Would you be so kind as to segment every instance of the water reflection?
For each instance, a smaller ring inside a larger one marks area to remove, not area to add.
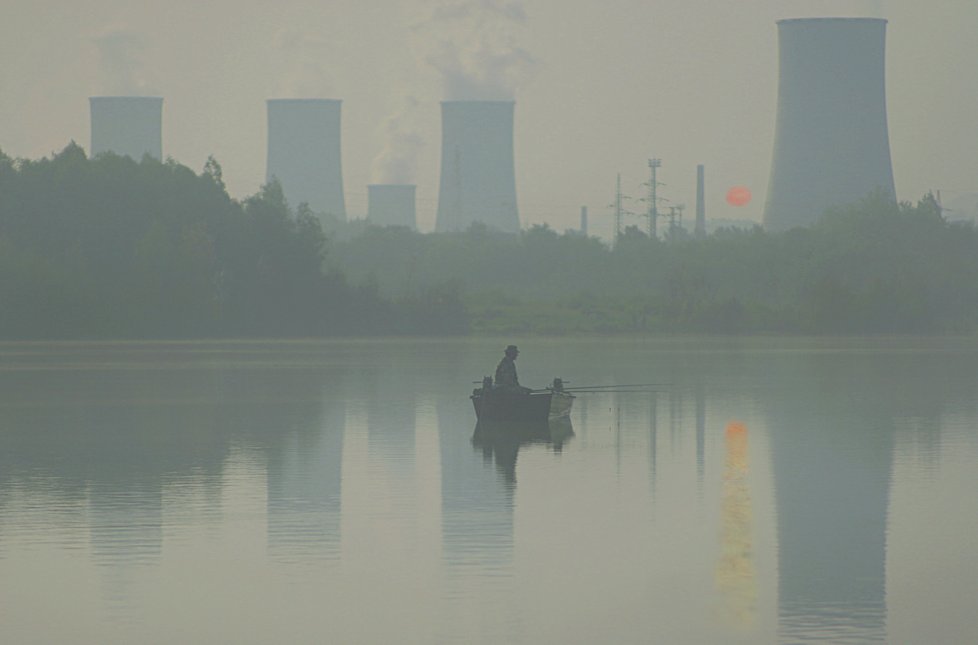
[[[472,445],[482,450],[484,460],[488,463],[494,463],[508,485],[516,485],[516,465],[519,449],[523,446],[541,444],[551,447],[555,453],[561,452],[565,443],[573,437],[573,428],[569,418],[554,419],[547,423],[529,423],[478,421],[472,437]]]
[[[515,492],[492,467],[486,467],[480,454],[473,449],[470,430],[474,412],[466,390],[458,387],[459,383],[468,383],[472,378],[462,361],[453,355],[451,365],[444,365],[441,384],[435,401],[439,442],[441,485],[441,560],[448,575],[445,584],[446,605],[434,641],[448,643],[477,641],[491,643],[521,643],[525,628],[521,623],[524,609],[519,600],[514,559],[514,530]]]
[[[298,548],[333,551],[338,543],[342,407],[332,405],[324,412],[323,389],[336,387],[337,374],[278,364],[243,365],[240,356],[232,367],[213,362],[215,357],[192,347],[132,345],[94,349],[89,356],[84,347],[68,346],[59,352],[41,351],[6,361],[0,373],[0,485],[0,515],[14,490],[46,491],[45,512],[26,516],[38,523],[0,529],[0,543],[21,533],[38,536],[72,548],[88,548],[94,563],[103,568],[107,596],[125,597],[126,568],[159,563],[167,531],[178,533],[183,527],[220,522],[224,471],[233,449],[264,455],[266,469],[269,550],[277,552]],[[61,508],[82,514],[84,522],[65,522],[54,510]],[[81,523],[89,528],[87,544],[78,543],[78,532],[67,529]]]
[[[493,471],[483,467],[472,449],[471,437],[463,428],[470,427],[472,412],[467,400],[460,406],[456,401],[445,399],[439,402],[438,409],[442,486],[442,548],[444,561],[453,566],[465,566],[494,571],[508,570],[512,560],[513,534],[513,488],[501,485]]]
[[[303,560],[312,557],[340,558],[342,467],[346,414],[342,380],[335,374],[321,374],[318,379],[306,374],[300,380],[307,389],[306,394],[290,404],[291,427],[281,428],[283,411],[279,406],[260,405],[250,417],[250,434],[259,436],[266,432],[267,523],[268,550],[272,556],[286,560]],[[286,386],[294,388],[299,384],[286,381]]]
[[[417,383],[408,371],[403,371],[386,366],[368,365],[363,368],[358,382],[369,405],[366,410],[369,447],[370,454],[383,462],[394,478],[402,480],[410,478],[414,474],[415,438],[415,406],[417,398]]]
[[[838,642],[886,642],[886,557],[889,496],[898,426],[908,417],[932,419],[923,426],[935,427],[950,390],[974,384],[973,369],[954,357],[895,353],[874,355],[854,352],[848,355],[817,353],[804,362],[795,359],[776,366],[780,390],[765,400],[773,460],[779,554],[779,608],[781,636],[786,642],[818,637]]]
[[[704,386],[700,382],[695,389],[695,420],[696,442],[696,455],[697,483],[700,488],[702,488],[705,472],[706,448],[706,395]]]
[[[752,627],[755,619],[757,595],[753,557],[753,514],[749,483],[748,429],[743,423],[733,422],[727,425],[725,433],[726,453],[724,468],[721,513],[721,554],[717,567],[717,582],[724,599],[723,613],[726,623],[741,628]]]
[[[132,640],[180,640],[162,626],[194,627],[195,614],[151,616],[163,596],[202,588],[196,620],[202,624],[243,599],[227,580],[261,580],[246,592],[255,607],[239,624],[245,641],[265,606],[283,624],[305,626],[307,633],[336,627],[350,642],[389,642],[400,627],[412,642],[917,642],[896,631],[892,614],[912,611],[916,595],[907,579],[927,568],[907,555],[918,555],[927,532],[906,536],[918,520],[905,480],[908,461],[935,475],[918,503],[943,494],[943,512],[973,483],[966,454],[955,479],[944,480],[947,431],[973,433],[978,365],[973,352],[825,351],[817,343],[789,351],[743,346],[723,351],[636,351],[574,341],[581,356],[556,343],[538,362],[563,372],[607,371],[593,377],[602,382],[668,382],[661,392],[640,395],[595,394],[575,402],[574,423],[532,427],[476,425],[467,395],[482,355],[463,343],[135,344],[79,350],[75,346],[20,348],[0,360],[0,564],[4,575],[35,582],[46,602],[60,609],[76,607],[80,589],[94,612],[107,609],[137,624]],[[39,605],[1,591],[0,601],[16,607],[0,620],[0,633],[34,634],[24,612]],[[78,641],[103,642],[118,636],[116,614],[102,620],[103,631]],[[953,563],[967,538],[945,537]],[[892,531],[898,526],[903,551],[894,566]],[[56,589],[43,588],[55,574],[67,583]]]
[[[652,498],[655,499],[655,491],[657,483],[658,463],[658,396],[654,393],[649,399],[648,447],[649,445],[648,457],[649,479]]]
[[[83,500],[96,561],[107,565],[152,562],[161,551],[163,481],[170,472],[218,472],[226,452],[212,432],[199,432],[201,424],[212,417],[212,410],[193,396],[207,382],[198,375],[121,373],[97,370],[66,372],[0,372],[0,388],[4,393],[0,414],[0,487],[6,488],[29,483],[33,487],[39,480],[54,500]]]
[[[889,484],[894,436],[884,417],[872,414],[845,390],[856,384],[844,369],[814,384],[810,394],[822,393],[816,400],[791,397],[771,400],[769,414],[778,527],[779,561],[779,608],[781,632],[787,640],[817,634],[837,640],[885,641],[885,542]],[[815,403],[821,407],[820,415],[803,414],[799,407]]]

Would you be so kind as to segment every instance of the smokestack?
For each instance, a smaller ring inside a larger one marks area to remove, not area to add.
[[[368,210],[367,219],[373,224],[380,226],[404,226],[416,230],[416,213],[415,202],[416,186],[405,184],[374,184],[368,186]]]
[[[90,98],[91,128],[91,157],[107,151],[139,161],[147,154],[158,160],[162,160],[162,97],[125,96],[100,96]]]
[[[267,101],[268,119],[268,151],[266,180],[278,179],[286,198],[293,207],[306,202],[314,212],[330,214],[342,220],[346,218],[342,176],[340,127],[341,101],[325,99],[271,99]]]
[[[777,122],[772,167],[764,216],[765,227],[776,231],[813,224],[827,208],[860,200],[877,189],[895,199],[886,114],[884,71],[886,20],[873,18],[804,18],[778,21],[780,62]]]
[[[702,237],[706,235],[706,226],[705,222],[706,218],[705,199],[705,167],[701,163],[697,168],[696,201],[696,210],[694,234],[697,237]]]
[[[473,222],[481,222],[492,228],[505,232],[518,232],[520,228],[516,198],[513,134],[514,101],[444,101],[442,105],[442,149],[440,185],[436,232],[466,230]]]
[[[580,229],[583,236],[588,236],[588,206],[582,206],[580,213]]]

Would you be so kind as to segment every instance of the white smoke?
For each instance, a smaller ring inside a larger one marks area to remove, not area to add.
[[[413,26],[417,50],[423,61],[438,72],[444,87],[444,95],[447,100],[512,100],[521,82],[525,80],[534,63],[532,55],[520,45],[521,35],[526,22],[526,14],[522,0],[433,0],[427,14]]]
[[[100,80],[100,92],[109,95],[131,96],[151,94],[155,93],[147,77],[143,60],[145,45],[144,39],[134,31],[122,28],[113,28],[92,39],[98,51],[98,65]]]
[[[415,184],[418,155],[424,143],[417,121],[417,115],[419,103],[415,97],[408,97],[399,108],[382,122],[378,129],[385,146],[373,161],[371,171],[373,183],[384,184]]]
[[[884,11],[884,0],[778,0],[779,18],[837,17],[847,18],[854,17],[885,18]]]
[[[330,98],[335,90],[332,74],[325,61],[336,60],[335,46],[316,31],[301,29],[281,29],[272,36],[272,44],[279,59],[279,69],[283,70],[276,91],[280,98]]]

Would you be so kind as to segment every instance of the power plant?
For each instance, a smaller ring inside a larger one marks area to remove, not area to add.
[[[416,215],[416,186],[412,184],[373,184],[368,186],[368,211],[367,218],[371,224],[381,226],[402,226],[417,230]]]
[[[442,147],[440,185],[435,232],[461,231],[478,221],[497,231],[517,233],[520,228],[516,197],[514,150],[514,101],[446,101],[442,104]]]
[[[878,18],[819,17],[778,20],[779,70],[777,116],[771,171],[764,211],[764,227],[774,232],[813,224],[829,208],[859,201],[876,191],[895,200],[886,108],[885,69],[886,20]],[[499,232],[516,233],[521,229],[516,194],[514,139],[514,100],[450,100],[441,102],[442,137],[440,179],[435,232],[463,231],[477,222]],[[303,98],[267,100],[267,181],[278,180],[291,207],[306,203],[314,212],[347,219],[342,173],[341,130],[341,100]],[[140,160],[146,154],[162,160],[162,98],[133,96],[91,96],[91,155],[110,152]],[[368,217],[374,224],[417,227],[414,184],[376,184],[368,186]],[[706,235],[704,167],[697,167],[695,236]],[[656,173],[660,160],[652,159],[650,163],[649,236],[657,237],[658,206]],[[669,215],[673,222],[682,215],[679,205]],[[586,231],[586,216],[582,215],[581,229]]]
[[[139,161],[147,154],[158,160],[162,160],[162,109],[163,99],[159,97],[121,96],[99,96],[90,98],[91,126],[91,156],[109,152]]]
[[[268,123],[268,148],[266,181],[278,180],[289,203],[293,207],[305,202],[316,213],[332,215],[344,221],[346,217],[341,161],[341,101],[328,99],[271,99],[267,101]]]
[[[874,18],[803,18],[779,20],[779,80],[777,119],[772,166],[764,215],[765,227],[775,232],[813,224],[828,208],[857,201],[876,191],[895,199],[895,194],[888,133],[884,76],[886,20]]]

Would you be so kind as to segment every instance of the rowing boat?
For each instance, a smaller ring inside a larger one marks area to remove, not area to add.
[[[536,423],[545,423],[549,420],[559,419],[568,417],[575,397],[564,390],[560,379],[555,379],[553,384],[541,390],[531,390],[500,387],[493,387],[488,379],[483,382],[483,387],[475,389],[470,397],[478,420]]]

